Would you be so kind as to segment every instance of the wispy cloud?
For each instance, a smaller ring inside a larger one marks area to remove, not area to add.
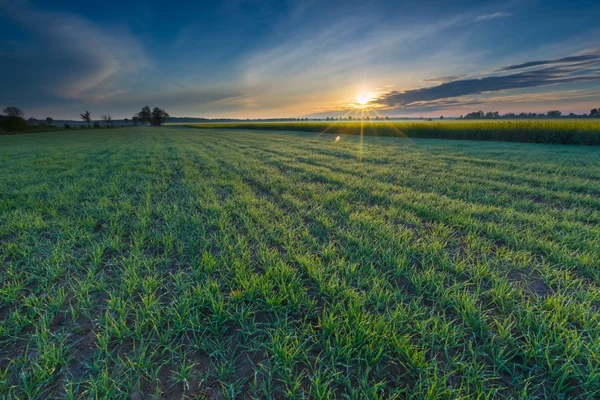
[[[438,77],[423,79],[422,82],[431,83],[444,83],[453,81],[461,79],[467,76],[465,75],[456,75],[452,76],[446,76]]]
[[[395,90],[386,92],[374,101],[375,105],[391,108],[402,108],[406,109],[415,108],[423,109],[429,105],[433,108],[439,108],[441,104],[448,106],[448,100],[473,95],[488,93],[540,87],[552,85],[589,82],[600,80],[600,50],[594,50],[588,54],[568,57],[540,62],[528,62],[513,66],[500,68],[490,75],[476,78],[455,80],[450,81],[434,86],[418,89],[399,91]],[[510,74],[497,74],[506,71],[518,71]],[[533,70],[524,68],[535,66],[539,68]]]
[[[495,71],[499,72],[510,71],[534,67],[549,65],[571,64],[580,63],[592,62],[597,62],[600,58],[600,49],[595,49],[585,53],[552,60],[532,61],[514,65],[507,66],[500,68]]]
[[[123,27],[101,28],[85,18],[69,13],[42,10],[24,0],[0,0],[0,10],[15,22],[27,30],[31,35],[30,39],[20,42],[13,50],[1,53],[0,58],[9,75],[28,82],[28,88],[36,91],[39,97],[45,92],[63,99],[90,100],[99,100],[121,92],[117,80],[128,76],[150,65],[141,44]]]
[[[462,55],[462,39],[458,38],[447,42],[444,48],[427,51],[422,50],[436,37],[446,30],[460,25],[465,19],[465,15],[446,16],[436,20],[432,19],[426,24],[410,24],[397,22],[377,23],[368,16],[348,15],[344,13],[328,19],[327,23],[307,26],[305,20],[296,28],[285,27],[281,32],[295,32],[291,35],[272,35],[278,38],[254,49],[244,56],[240,65],[247,94],[256,99],[257,104],[273,110],[272,106],[289,115],[294,115],[294,110],[307,114],[316,107],[333,107],[334,103],[341,107],[348,102],[342,99],[355,95],[355,91],[370,90],[384,83],[386,77],[403,76],[408,82],[414,73],[420,80],[423,71],[437,70],[436,58],[449,63],[462,63],[477,51],[468,56]],[[415,57],[414,52],[424,52],[420,57]]]
[[[478,16],[472,20],[475,22],[486,21],[487,21],[495,19],[505,18],[513,15],[511,13],[501,12],[495,12],[497,13],[486,14]]]

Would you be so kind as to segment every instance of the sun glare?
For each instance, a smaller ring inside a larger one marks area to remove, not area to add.
[[[367,104],[368,103],[370,99],[369,96],[363,93],[359,93],[361,94],[358,94],[357,99],[358,103],[363,106]]]

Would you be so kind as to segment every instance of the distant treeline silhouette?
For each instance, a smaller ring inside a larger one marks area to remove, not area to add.
[[[489,112],[480,111],[472,112],[465,115],[461,115],[458,119],[517,119],[522,118],[526,119],[533,118],[556,118],[560,117],[575,118],[600,117],[600,113],[599,109],[595,108],[588,114],[579,115],[572,113],[563,116],[562,112],[558,110],[550,110],[545,113],[541,113],[529,112],[531,113],[522,112],[518,114],[510,112],[502,115],[497,111],[487,111]]]

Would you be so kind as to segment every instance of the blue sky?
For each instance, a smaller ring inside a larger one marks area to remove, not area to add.
[[[384,115],[419,116],[441,115],[454,116],[477,110],[544,112],[550,109],[581,113],[600,105],[600,2],[596,1],[353,1],[247,1],[199,2],[105,1],[101,2],[0,0],[0,106],[14,105],[23,109],[28,117],[76,119],[81,111],[90,110],[95,118],[108,112],[116,118],[130,117],[145,105],[162,107],[175,116],[231,117],[245,118],[320,115],[336,116],[357,109],[357,98],[368,99],[368,107]]]

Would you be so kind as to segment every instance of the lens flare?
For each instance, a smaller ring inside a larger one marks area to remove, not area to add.
[[[339,137],[338,135],[335,139],[335,142],[339,142],[341,139],[340,135]]]

